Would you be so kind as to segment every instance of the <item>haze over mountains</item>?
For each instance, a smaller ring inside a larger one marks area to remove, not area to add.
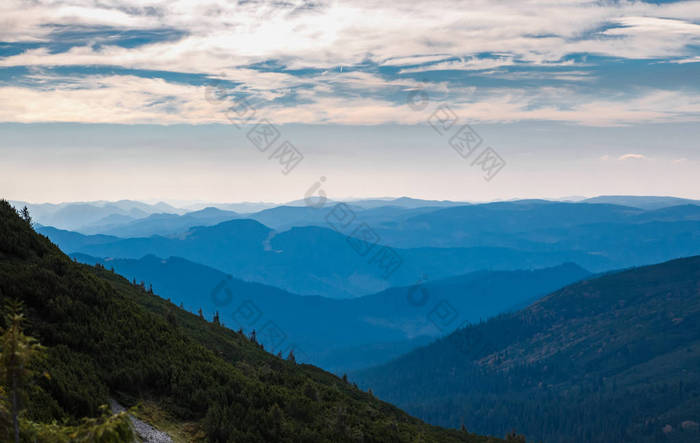
[[[90,202],[62,203],[57,204],[43,203],[36,204],[19,201],[9,201],[13,206],[18,207],[28,206],[36,221],[41,224],[59,228],[76,230],[93,225],[98,226],[122,224],[157,213],[167,213],[180,214],[186,212],[165,203],[158,203],[154,205],[130,200],[122,200],[115,202],[100,201]]]
[[[617,196],[611,195],[609,196],[599,196],[581,200],[582,202],[591,203],[605,203],[636,207],[643,209],[659,209],[671,206],[686,205],[696,205],[700,204],[699,200],[672,197],[652,196],[629,196],[621,195]]]
[[[241,279],[268,284],[303,295],[320,295],[336,298],[354,297],[380,291],[390,287],[411,285],[422,278],[437,279],[484,269],[503,270],[554,266],[566,262],[582,263],[584,267],[605,268],[606,258],[577,251],[531,251],[487,246],[468,248],[430,248],[394,249],[399,258],[394,272],[387,276],[387,271],[377,263],[372,262],[372,253],[361,255],[348,241],[347,236],[328,228],[308,226],[277,233],[253,220],[243,219],[223,223],[212,227],[197,227],[178,237],[159,237],[120,239],[102,236],[88,236],[41,227],[38,231],[47,235],[64,250],[70,253],[78,252],[97,257],[116,257],[137,259],[147,255],[153,255],[163,258],[177,256],[218,269]]]
[[[143,281],[157,293],[192,312],[202,310],[206,318],[212,318],[217,311],[223,324],[235,330],[242,329],[247,333],[257,328],[259,340],[272,353],[287,343],[296,343],[309,362],[337,373],[363,368],[387,361],[418,345],[450,332],[467,323],[477,322],[531,301],[565,285],[591,275],[576,265],[570,264],[534,271],[481,271],[456,277],[425,282],[407,287],[397,287],[363,297],[341,300],[292,294],[272,286],[243,281],[209,267],[173,257],[164,260],[150,255],[138,260],[126,259],[99,259],[81,254],[72,254],[78,261],[92,265],[99,264],[137,282]],[[278,328],[284,336],[265,336],[265,326]],[[252,309],[256,315],[248,316],[241,315],[244,309]]]
[[[340,208],[346,219],[339,223],[337,205],[322,208],[281,206],[252,214],[238,214],[210,209],[178,216],[152,216],[108,231],[135,234],[129,238],[99,235],[84,235],[43,227],[39,229],[66,251],[104,258],[180,257],[229,273],[236,278],[268,284],[302,295],[318,295],[339,298],[366,295],[395,286],[411,285],[420,279],[438,279],[480,270],[510,270],[548,267],[570,262],[595,272],[653,263],[697,253],[700,247],[700,206],[687,204],[651,210],[618,205],[524,200],[463,206],[405,208],[390,206],[362,209],[359,201]],[[391,246],[396,258],[396,269],[385,270],[372,258],[383,246]],[[138,234],[159,233],[150,237]]]
[[[21,201],[9,201],[16,207],[28,206],[36,222],[42,225],[75,231],[87,234],[103,233],[119,236],[149,236],[157,233],[148,230],[129,232],[127,225],[154,215],[184,215],[188,217],[200,218],[203,225],[216,224],[208,222],[207,217],[220,221],[236,218],[237,214],[243,214],[275,229],[321,223],[322,219],[302,200],[295,201],[280,205],[272,203],[207,203],[189,204],[176,207],[166,203],[151,204],[128,200],[115,202],[98,201],[52,204],[54,203],[32,203]],[[432,208],[425,211],[431,212],[436,208],[467,205],[471,203],[464,202],[426,200],[402,197],[394,199],[359,199],[346,201],[351,207],[365,209],[386,208],[375,215],[381,222],[383,216],[387,216],[386,211],[400,212],[398,208],[405,209]],[[700,205],[700,201],[670,197],[642,196],[600,196],[591,198],[577,198],[576,202],[591,203],[605,203],[633,207],[646,210],[685,205]],[[120,228],[127,230],[120,235],[109,230]],[[183,221],[178,228],[197,226]],[[224,211],[216,215],[211,208],[215,208]],[[327,206],[337,203],[329,200]],[[371,218],[373,213],[365,213]]]

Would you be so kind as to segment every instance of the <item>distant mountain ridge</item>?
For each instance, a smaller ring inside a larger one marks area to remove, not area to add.
[[[378,292],[393,286],[408,286],[425,277],[432,280],[485,269],[498,270],[528,269],[555,266],[565,262],[575,262],[586,268],[600,269],[613,267],[603,257],[576,251],[522,251],[499,247],[394,249],[400,260],[395,270],[388,277],[384,268],[371,260],[371,252],[363,255],[348,240],[347,236],[328,228],[311,226],[295,228],[279,233],[253,220],[236,219],[209,227],[196,227],[177,237],[160,237],[118,239],[102,236],[83,236],[79,234],[42,227],[38,231],[48,236],[68,253],[82,253],[96,257],[128,258],[137,259],[150,254],[160,257],[180,257],[218,269],[241,279],[267,284],[303,295],[321,295],[336,298],[354,297]],[[373,246],[375,252],[382,246]]]
[[[409,209],[415,209],[423,207],[438,207],[461,206],[468,205],[471,203],[445,200],[430,200],[418,199],[407,197],[398,197],[400,198],[376,199],[368,199],[352,200],[347,203],[352,204],[366,209],[370,209],[388,206]]]
[[[171,213],[176,214],[186,212],[162,202],[153,205],[137,201],[127,200],[112,202],[104,201],[82,202],[75,202],[55,204],[50,203],[38,204],[16,201],[9,202],[16,207],[27,206],[31,212],[34,219],[41,224],[56,227],[61,229],[78,230],[83,227],[96,223],[105,224],[116,215],[135,219],[140,218],[156,213]]]
[[[178,256],[229,273],[238,278],[272,285],[294,293],[345,298],[372,294],[394,286],[408,286],[425,276],[433,280],[480,270],[507,270],[543,268],[571,261],[593,272],[643,265],[700,253],[700,205],[684,205],[652,210],[609,204],[557,202],[529,200],[460,206],[406,208],[388,206],[366,209],[348,205],[342,210],[350,213],[350,226],[343,230],[332,224],[336,205],[320,209],[309,207],[278,207],[245,216],[213,208],[181,215],[154,215],[126,223],[106,231],[129,238],[122,239],[99,236],[80,236],[46,227],[38,228],[69,253],[83,253],[91,256],[138,259],[149,254],[164,257]],[[378,251],[390,251],[383,246],[391,247],[396,267],[384,270],[374,258]],[[356,239],[366,235],[367,243]]]
[[[181,208],[163,202],[152,204],[128,200],[113,202],[102,201],[53,204],[36,204],[17,201],[12,203],[17,207],[28,206],[34,215],[35,220],[42,225],[77,231],[87,234],[113,234],[121,236],[145,236],[154,234],[154,229],[130,231],[125,225],[147,217],[153,214],[169,214],[182,215],[208,208],[214,208],[227,212],[242,213],[276,229],[287,229],[293,226],[317,225],[323,222],[305,200],[299,200],[280,205],[262,202],[258,203],[227,203],[191,204]],[[406,214],[413,210],[429,212],[442,208],[461,206],[538,202],[553,202],[566,200],[513,200],[504,202],[476,203],[441,200],[426,200],[407,197],[380,199],[355,199],[344,202],[357,211],[362,212],[375,223],[393,221],[389,218],[380,216],[382,208],[391,209],[397,214],[402,211]],[[681,205],[700,205],[700,200],[684,199],[672,197],[640,196],[600,196],[587,199],[581,199],[578,203],[613,204],[647,210],[661,209]],[[185,230],[195,225],[183,223],[178,229]],[[326,206],[336,205],[339,201],[327,200]],[[376,214],[370,214],[368,210],[380,209]],[[122,227],[124,232],[117,232]],[[284,207],[289,208],[285,213]]]
[[[310,222],[315,224],[278,231],[251,219],[237,218],[211,226],[196,226],[174,235],[109,240],[104,237],[86,237],[42,227],[40,231],[49,236],[68,252],[78,252],[93,256],[138,259],[149,254],[161,257],[179,256],[229,273],[238,278],[269,284],[299,294],[329,296],[339,298],[371,294],[391,287],[409,285],[426,275],[433,280],[480,270],[507,270],[549,267],[571,261],[593,272],[643,265],[700,253],[700,206],[688,205],[646,211],[641,209],[609,204],[569,203],[528,200],[478,205],[408,209],[385,207],[354,212],[350,227],[341,232],[334,229],[332,216],[334,207],[320,209],[283,207],[261,212],[258,216],[268,215],[281,223],[286,219],[295,224]],[[387,273],[371,258],[385,245],[390,246],[397,257],[395,270]],[[206,224],[199,219],[183,216],[190,224]],[[368,242],[354,240],[367,235]],[[235,215],[223,212],[224,218]],[[355,211],[351,206],[344,211]]]
[[[183,214],[161,213],[152,214],[146,217],[110,225],[96,225],[80,229],[83,234],[97,233],[125,238],[138,237],[147,237],[155,235],[166,236],[184,232],[191,228],[198,226],[210,226],[241,217],[237,213],[230,211],[225,211],[212,207],[208,207],[203,209]]]
[[[622,205],[635,207],[648,210],[660,209],[672,206],[685,205],[689,204],[696,205],[700,205],[700,200],[663,196],[640,196],[618,195],[605,195],[581,200],[581,202],[590,203],[605,203]]]
[[[530,271],[477,272],[448,279],[424,282],[418,287],[413,286],[389,289],[376,294],[349,300],[335,300],[322,297],[296,295],[271,286],[238,280],[220,271],[176,257],[162,258],[147,256],[138,260],[124,259],[100,259],[79,254],[73,254],[81,263],[99,264],[121,275],[153,287],[157,293],[195,313],[201,308],[208,319],[218,311],[222,322],[233,329],[243,328],[247,333],[265,326],[263,320],[243,319],[235,314],[249,300],[250,306],[280,327],[288,339],[298,344],[310,358],[311,362],[333,372],[344,372],[384,362],[430,340],[450,332],[465,322],[474,322],[494,316],[589,275],[584,269],[572,264]],[[264,343],[268,349],[271,343]]]

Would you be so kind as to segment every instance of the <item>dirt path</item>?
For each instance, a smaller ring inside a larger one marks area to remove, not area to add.
[[[158,430],[152,426],[136,418],[132,415],[129,416],[136,433],[143,443],[173,443],[172,439],[168,434]],[[125,411],[125,408],[114,400],[110,399],[110,407],[114,413]]]

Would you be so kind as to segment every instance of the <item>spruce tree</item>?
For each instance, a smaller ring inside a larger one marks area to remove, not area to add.
[[[25,207],[21,210],[20,215],[23,220],[31,226],[32,225],[32,221],[29,210],[28,210],[27,206],[23,206]]]
[[[22,312],[22,303],[15,301],[10,301],[7,306],[7,313],[4,320],[8,326],[0,338],[1,353],[0,358],[0,378],[7,394],[9,397],[10,411],[15,443],[19,443],[19,417],[23,406],[24,394],[24,388],[27,382],[32,376],[31,363],[44,355],[44,349],[35,339],[24,334],[23,330],[24,316]]]

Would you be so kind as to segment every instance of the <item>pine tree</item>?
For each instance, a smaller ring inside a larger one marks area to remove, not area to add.
[[[9,435],[9,431],[11,427],[11,421],[10,419],[11,415],[10,408],[7,397],[6,393],[2,385],[0,385],[0,436],[5,436]]]
[[[304,387],[304,392],[305,396],[312,400],[317,401],[319,400],[319,397],[318,392],[314,386],[311,383],[307,382]]]
[[[177,319],[173,308],[169,308],[167,311],[166,315],[166,319],[170,325],[171,324],[173,326],[177,326]]]
[[[338,436],[346,437],[347,433],[347,415],[345,407],[341,406],[338,406],[336,415],[335,420],[335,431]]]
[[[21,218],[28,224],[31,226],[32,225],[32,221],[29,210],[28,210],[27,206],[24,206],[20,213]]]
[[[505,440],[509,442],[520,443],[526,443],[526,440],[524,436],[517,434],[515,430],[512,430],[511,432],[507,434]]]
[[[43,357],[44,349],[34,338],[27,336],[23,333],[23,324],[25,320],[22,310],[22,303],[15,301],[10,301],[7,306],[6,323],[9,327],[3,332],[0,342],[2,353],[0,357],[0,376],[5,389],[10,398],[10,409],[15,442],[19,443],[19,419],[24,393],[24,387],[27,381],[34,375],[30,367],[31,362]]]
[[[278,436],[281,432],[283,424],[283,416],[284,418],[283,412],[276,402],[272,407],[269,414],[272,425],[272,433]]]
[[[216,325],[221,325],[220,320],[219,313],[220,312],[216,311],[213,318],[213,323]]]

